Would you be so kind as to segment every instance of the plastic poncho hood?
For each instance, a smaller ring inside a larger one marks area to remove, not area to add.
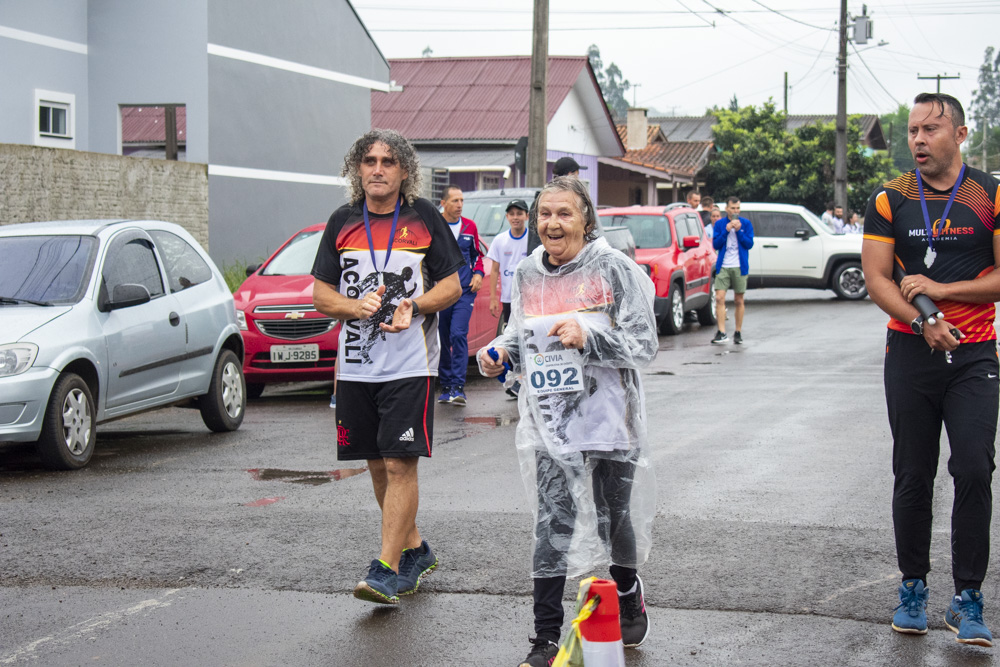
[[[518,400],[520,418],[515,437],[522,477],[536,520],[532,577],[579,576],[607,563],[635,568],[647,559],[651,543],[651,528],[655,510],[655,480],[648,451],[645,404],[639,370],[654,360],[658,347],[652,281],[635,262],[600,239],[586,244],[574,259],[558,267],[547,264],[543,246],[519,264],[514,276],[510,320],[503,334],[486,346],[506,349],[513,368],[512,374],[521,384]],[[557,337],[547,335],[555,323],[568,319],[578,321],[587,339],[582,350],[564,348]]]

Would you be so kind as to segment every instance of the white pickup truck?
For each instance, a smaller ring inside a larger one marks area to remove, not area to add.
[[[771,203],[742,202],[740,215],[751,220],[754,228],[754,247],[750,249],[748,287],[791,287],[831,289],[842,299],[859,300],[868,296],[861,264],[862,234],[835,234],[814,214],[803,206]]]

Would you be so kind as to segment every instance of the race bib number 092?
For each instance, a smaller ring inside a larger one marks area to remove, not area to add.
[[[543,354],[539,353],[529,357],[528,382],[528,388],[531,395],[544,395],[580,391],[582,387],[582,367],[577,361],[574,354],[568,351],[556,351]]]

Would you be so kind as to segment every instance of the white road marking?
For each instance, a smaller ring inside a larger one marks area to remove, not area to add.
[[[108,627],[130,616],[153,610],[170,606],[171,602],[167,598],[183,589],[171,589],[158,598],[142,601],[130,607],[105,613],[69,627],[61,632],[35,640],[7,655],[0,658],[0,664],[12,664],[21,660],[37,658],[35,653],[39,648],[51,645],[55,646],[75,643],[98,630]]]

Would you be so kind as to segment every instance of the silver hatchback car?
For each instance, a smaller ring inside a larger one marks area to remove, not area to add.
[[[37,452],[47,466],[61,470],[85,467],[95,450],[96,424],[160,406],[186,402],[200,409],[203,421],[212,432],[233,431],[241,425],[245,408],[245,383],[242,373],[243,347],[231,293],[217,268],[195,239],[179,225],[160,221],[101,220],[27,223],[0,227],[0,442],[37,442]]]

